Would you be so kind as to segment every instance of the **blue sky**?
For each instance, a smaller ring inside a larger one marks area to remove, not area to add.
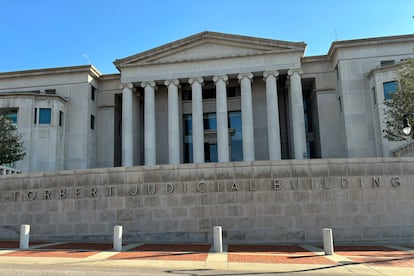
[[[207,30],[211,31],[291,41],[303,41],[308,44],[305,56],[326,54],[332,41],[414,33],[414,0],[273,0],[207,0],[154,0],[150,1],[136,0],[65,0],[4,0],[0,4],[0,72],[89,64],[88,58],[103,73],[117,73],[112,61],[131,55]]]

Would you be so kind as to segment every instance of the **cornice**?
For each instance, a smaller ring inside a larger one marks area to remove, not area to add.
[[[217,41],[217,43],[238,43],[249,44],[253,46],[269,47],[270,50],[252,54],[230,56],[232,57],[257,55],[273,53],[294,52],[303,52],[306,46],[305,42],[292,42],[245,36],[220,33],[206,31],[157,47],[131,56],[116,60],[113,62],[117,68],[140,65],[174,63],[172,62],[140,62],[138,61],[161,55],[164,53],[174,53],[188,47],[192,47],[206,41]],[[271,51],[271,47],[289,47],[292,49]],[[201,61],[204,59],[197,59],[197,61]],[[128,63],[134,63],[133,65],[129,65]],[[186,62],[190,60],[182,60]],[[220,58],[227,58],[225,57],[217,57]],[[209,58],[208,60],[213,58]]]
[[[0,98],[7,98],[26,97],[44,98],[47,99],[56,99],[66,103],[69,101],[65,98],[57,94],[49,94],[39,93],[27,91],[28,92],[22,91],[20,92],[0,92]]]
[[[400,35],[394,36],[378,37],[368,38],[348,40],[338,41],[332,42],[327,54],[328,58],[331,59],[335,51],[341,48],[357,47],[362,46],[368,46],[395,43],[405,42],[410,41],[414,42],[414,34],[409,34],[407,35]]]
[[[92,65],[82,65],[80,66],[74,66],[64,67],[50,68],[30,70],[15,71],[9,72],[4,72],[0,73],[0,79],[13,78],[27,77],[38,76],[43,76],[63,74],[74,73],[88,73],[99,79],[102,75],[97,68]]]

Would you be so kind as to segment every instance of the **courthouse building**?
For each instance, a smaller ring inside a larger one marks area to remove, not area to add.
[[[333,42],[327,54],[319,56],[304,56],[306,43],[284,41],[211,32],[202,32],[141,53],[114,61],[119,74],[102,74],[92,65],[78,66],[0,73],[0,109],[14,120],[23,138],[26,155],[25,159],[16,163],[17,169],[25,172],[122,166],[267,160],[325,158],[381,157],[393,156],[409,142],[390,142],[383,138],[384,120],[384,103],[397,88],[397,70],[406,59],[414,57],[414,34]]]

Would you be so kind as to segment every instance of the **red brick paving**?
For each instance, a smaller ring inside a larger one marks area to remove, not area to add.
[[[229,245],[228,248],[228,252],[246,252],[263,253],[282,254],[300,252],[310,252],[299,246],[291,246],[269,245]]]
[[[176,252],[209,252],[211,245],[207,244],[144,244],[129,250],[130,251],[157,251]]]
[[[264,255],[237,254],[228,253],[228,262],[236,262],[259,263],[272,263],[277,264],[275,263],[286,264],[308,264],[329,265],[333,265],[337,263],[322,256],[311,255],[295,256],[286,256]]]
[[[299,246],[261,245],[228,245],[228,262],[236,262],[297,264],[335,265],[336,263],[322,256],[316,255]],[[211,245],[207,244],[146,244],[134,248],[126,252],[121,252],[109,258],[111,259],[138,260],[160,260],[183,261],[206,261]],[[414,252],[403,251],[383,246],[335,246],[335,254],[343,256],[355,262],[361,263],[368,266],[388,266],[414,268]],[[38,257],[86,258],[102,251],[113,249],[111,244],[81,243],[65,243],[34,250],[23,250],[0,255],[1,256]],[[20,246],[18,241],[0,241],[0,248],[7,249],[16,249]],[[35,245],[46,244],[46,242],[30,242],[31,246]],[[414,249],[414,246],[405,246],[405,247]]]
[[[55,245],[43,247],[42,249],[75,249],[82,250],[101,251],[106,251],[114,249],[112,244],[107,244],[87,243],[65,243],[63,244]]]
[[[53,257],[72,258],[85,258],[93,255],[100,252],[84,251],[63,251],[57,250],[59,251],[53,250],[21,250],[23,251],[19,251],[1,255],[0,256],[4,256],[23,257]]]
[[[110,257],[110,259],[145,260],[165,260],[198,261],[206,261],[211,245],[203,244],[146,244],[134,248],[127,252],[122,252]]]
[[[298,246],[289,246],[267,245],[228,245],[228,262],[239,262],[262,263],[273,263],[296,264],[311,264],[332,265],[336,263],[322,256],[318,256],[311,252],[310,252],[303,248]]]
[[[0,241],[0,248],[15,249],[16,249],[20,247],[20,242],[18,241]],[[30,242],[30,246],[44,244],[48,243],[46,242]]]

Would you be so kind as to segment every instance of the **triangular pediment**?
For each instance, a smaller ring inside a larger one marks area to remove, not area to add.
[[[170,43],[164,45],[135,55],[114,61],[114,64],[119,68],[127,66],[169,63],[227,58],[245,56],[260,55],[264,54],[290,52],[294,51],[299,52],[303,52],[306,46],[304,42],[291,42],[251,37],[210,32],[204,32]]]

